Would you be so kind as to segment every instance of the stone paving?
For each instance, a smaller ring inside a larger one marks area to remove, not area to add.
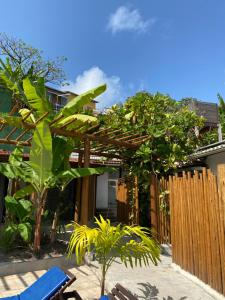
[[[126,269],[120,262],[115,262],[109,271],[106,284],[106,288],[109,290],[118,282],[119,282],[138,296],[138,299],[153,300],[205,300],[222,299],[220,298],[216,298],[210,295],[198,285],[170,267],[171,261],[170,257],[162,256],[162,262],[156,267],[154,266],[130,269],[131,268]],[[100,289],[99,286],[99,270],[96,262],[92,262],[90,266],[82,266],[69,269],[68,271],[75,275],[77,279],[69,289],[76,289],[83,300],[89,300],[98,299]],[[0,297],[4,297],[17,294],[21,292],[46,271],[44,270],[8,276],[0,278]]]
[[[171,267],[171,257],[161,256],[161,262],[158,266],[142,267],[143,268],[137,267],[133,269],[128,268],[128,269],[119,263],[113,265],[111,269],[109,269],[108,278],[111,278],[107,282],[107,288],[110,289],[118,282],[121,282],[123,286],[127,288],[138,296],[138,299],[153,300],[208,300],[219,299],[210,295],[201,287],[183,275],[176,271]]]

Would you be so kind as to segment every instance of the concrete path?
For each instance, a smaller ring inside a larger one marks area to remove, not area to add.
[[[171,258],[164,256],[161,257],[161,262],[158,266],[142,267],[143,268],[137,267],[133,269],[129,269],[125,268],[122,264],[118,263],[113,265],[108,274],[107,287],[109,290],[118,282],[138,296],[138,299],[153,300],[203,300],[222,299],[210,295],[201,287],[183,275],[176,271],[171,267]]]
[[[109,291],[118,282],[138,296],[138,299],[153,300],[205,300],[222,299],[211,296],[198,285],[170,267],[171,261],[170,257],[162,256],[162,262],[156,267],[154,266],[130,269],[126,269],[120,262],[114,263],[109,272],[107,278],[106,287]],[[76,289],[80,295],[85,300],[89,300],[98,299],[100,290],[99,285],[99,270],[96,262],[92,262],[90,268],[86,265],[69,269],[69,272],[73,273],[77,278],[77,279],[70,289]],[[0,279],[0,297],[5,297],[19,293],[33,282],[46,271],[44,270],[40,271],[37,271],[2,277]]]

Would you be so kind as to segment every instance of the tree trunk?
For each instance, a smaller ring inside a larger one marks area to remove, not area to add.
[[[51,243],[54,243],[56,239],[56,230],[58,222],[59,213],[59,209],[57,209],[54,214],[54,216],[51,229],[50,237]]]
[[[41,233],[41,225],[42,209],[42,205],[40,205],[37,210],[36,215],[35,224],[34,241],[34,252],[38,255],[40,253],[40,249]]]
[[[37,195],[37,206],[35,224],[34,240],[34,244],[33,246],[35,254],[38,255],[40,254],[41,235],[41,226],[42,212],[44,208],[45,200],[45,199],[47,195],[47,190],[44,189],[41,193]]]
[[[105,291],[105,282],[106,272],[106,268],[104,264],[102,267],[102,272],[101,287],[101,296],[103,296]]]

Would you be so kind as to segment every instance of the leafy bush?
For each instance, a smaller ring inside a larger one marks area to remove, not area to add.
[[[0,232],[0,247],[6,250],[10,249],[14,244],[17,240],[17,242],[21,241],[27,243],[31,242],[32,230],[32,226],[34,222],[33,215],[33,207],[32,203],[28,200],[23,199],[17,200],[13,197],[9,196],[5,196],[5,203],[6,209],[8,213],[8,217],[5,224],[2,228]]]

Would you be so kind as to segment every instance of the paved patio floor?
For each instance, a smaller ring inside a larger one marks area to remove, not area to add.
[[[176,271],[170,266],[171,259],[162,255],[162,261],[156,268],[155,266],[130,269],[126,269],[122,264],[118,262],[113,265],[108,274],[106,288],[110,289],[118,282],[119,282],[138,296],[138,299],[153,300],[209,300],[218,299],[210,295],[199,286]],[[75,275],[77,279],[70,289],[76,289],[80,295],[85,300],[89,300],[98,299],[100,289],[99,286],[99,273],[96,262],[93,262],[90,267],[86,266],[77,267],[67,270]],[[0,297],[4,297],[17,294],[21,292],[46,271],[42,270],[40,271],[35,271],[22,274],[7,276],[0,278]]]

